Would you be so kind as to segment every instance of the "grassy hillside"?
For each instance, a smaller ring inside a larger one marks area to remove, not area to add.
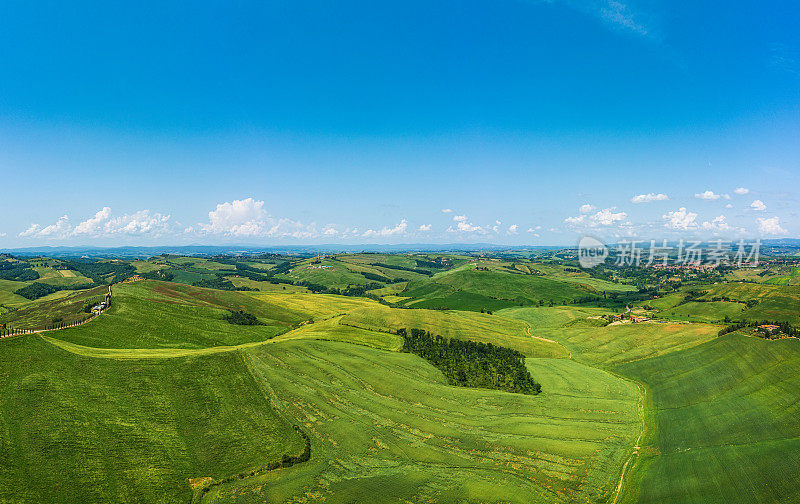
[[[650,322],[634,324],[610,325],[603,327],[584,327],[568,324],[569,318],[587,310],[580,308],[564,307],[553,310],[548,308],[521,308],[502,312],[504,316],[532,321],[533,334],[554,340],[568,348],[575,359],[592,365],[611,366],[625,362],[652,357],[698,345],[716,337],[721,326],[706,324],[654,323]],[[541,325],[536,323],[537,319],[545,321]]]
[[[528,356],[545,357],[566,357],[566,350],[556,343],[532,338],[528,325],[524,322],[495,315],[490,315],[472,312],[413,309],[395,309],[380,305],[355,309],[342,318],[341,323],[372,330],[395,331],[400,328],[427,330],[436,335],[451,338],[496,344],[517,350]]]
[[[145,281],[116,286],[111,309],[90,324],[57,332],[57,338],[83,345],[104,348],[199,348],[220,345],[235,345],[253,341],[265,340],[288,330],[305,318],[304,315],[278,307],[273,307],[240,293],[210,290],[162,282]],[[266,325],[252,326],[241,326],[229,324],[223,317],[231,310],[243,309],[257,316]]]
[[[297,313],[303,314],[306,318],[323,319],[342,314],[357,308],[363,307],[380,306],[377,302],[369,299],[326,294],[291,293],[287,294],[281,292],[271,293],[249,292],[248,295],[270,307],[277,307]]]
[[[52,295],[41,298],[33,302],[26,300],[26,304],[14,311],[0,315],[0,323],[5,323],[19,329],[39,329],[56,322],[70,323],[83,319],[89,315],[84,310],[84,305],[88,302],[92,303],[102,301],[107,290],[106,286],[102,286],[81,291],[60,291]]]
[[[741,318],[745,309],[745,305],[741,303],[718,301],[716,302],[687,302],[666,310],[658,312],[658,317],[663,318],[714,323],[722,323],[726,316],[733,320],[737,320]]]
[[[771,320],[784,321],[800,325],[800,286],[787,286],[750,283],[726,283],[709,286],[705,289],[709,292],[703,297],[709,299],[723,296],[735,300],[744,302],[754,300],[759,303],[754,306],[744,311],[742,317],[751,320]]]
[[[592,288],[570,282],[557,281],[540,276],[507,273],[495,271],[478,271],[470,267],[464,267],[460,270],[437,275],[428,280],[411,282],[400,295],[413,298],[402,303],[406,306],[417,308],[444,308],[477,311],[482,309],[496,310],[513,306],[537,304],[540,302],[562,304],[597,294]]]
[[[796,340],[767,341],[734,333],[684,351],[622,365],[616,370],[645,382],[651,391],[655,423],[646,453],[647,457],[634,473],[625,502],[676,504],[707,503],[798,502],[800,498],[800,477],[796,469],[800,466],[800,367],[800,343]]]
[[[340,503],[363,502],[470,502],[551,503],[597,501],[608,497],[616,486],[620,467],[638,431],[636,386],[608,373],[560,359],[529,359],[531,370],[545,386],[545,392],[536,397],[447,386],[436,369],[413,355],[381,352],[367,347],[334,342],[300,341],[269,345],[248,351],[250,366],[267,394],[293,422],[297,422],[310,434],[313,453],[310,461],[288,469],[214,488],[202,502]]]
[[[192,495],[188,479],[206,477],[221,478],[258,467],[285,454],[301,451],[303,442],[287,422],[275,414],[238,353],[232,352],[199,358],[156,360],[124,360],[92,358],[72,354],[42,340],[39,336],[29,335],[0,341],[0,454],[0,502],[27,503],[190,502]]]

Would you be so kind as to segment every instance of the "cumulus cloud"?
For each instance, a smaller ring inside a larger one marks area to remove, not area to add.
[[[444,208],[446,209],[442,209],[441,212],[446,214],[448,213],[452,213],[453,211],[453,210],[449,208]]]
[[[580,213],[588,213],[592,211],[596,208],[595,206],[587,203],[587,204],[582,205],[579,209]]]
[[[432,229],[432,225],[430,224],[423,224],[419,226],[419,231],[424,232],[428,232]]]
[[[275,224],[264,208],[264,201],[257,201],[252,198],[245,199],[217,204],[216,209],[208,212],[209,222],[201,225],[201,231],[212,234],[222,234],[227,236],[242,237],[258,236],[266,233],[270,223]]]
[[[77,237],[109,237],[123,235],[157,237],[173,231],[169,216],[147,210],[141,210],[131,214],[114,217],[109,207],[105,207],[89,218],[73,226],[68,216],[64,214],[56,223],[43,227],[38,224],[33,224],[17,236],[21,237],[47,239],[65,239]]]
[[[751,191],[747,188],[741,187],[737,188],[733,191],[733,192],[738,195],[744,195],[749,193]]]
[[[710,190],[707,190],[702,193],[697,193],[693,196],[698,199],[709,200],[717,200],[723,197],[723,195],[714,193],[714,192]]]
[[[407,223],[406,219],[402,219],[400,223],[393,227],[383,227],[382,229],[378,230],[369,229],[362,234],[362,236],[367,237],[385,237],[405,234],[407,229]]]
[[[725,216],[721,215],[717,217],[710,221],[704,221],[701,226],[705,230],[713,231],[717,232],[722,231],[727,231],[733,228],[726,222]]]
[[[613,212],[617,207],[611,207],[599,211],[591,218],[599,224],[607,226],[619,221],[623,221],[627,217],[627,213],[623,212]]]
[[[698,226],[695,222],[697,214],[692,212],[688,212],[685,207],[681,207],[679,210],[671,211],[661,217],[666,221],[664,226],[670,229],[679,230],[685,230],[694,229]]]
[[[517,224],[513,224],[508,227],[507,234],[511,234],[515,235],[518,234],[518,226]]]
[[[580,227],[584,226],[589,227],[610,226],[627,219],[627,212],[616,212],[616,207],[609,207],[592,214],[583,213],[580,215],[567,218],[563,221],[573,227]]]
[[[207,223],[201,223],[196,226],[200,234],[210,234],[238,238],[277,237],[288,237],[302,239],[313,238],[321,235],[315,223],[306,225],[299,221],[287,218],[275,218],[264,209],[264,201],[247,198],[218,204],[215,209],[208,213],[209,219]],[[329,237],[339,233],[329,224],[321,232]]]
[[[630,201],[635,204],[644,203],[649,203],[655,201],[665,201],[670,199],[666,194],[660,193],[648,193],[634,196]]]
[[[455,227],[451,226],[447,229],[447,232],[454,233],[469,233],[486,234],[490,231],[487,229],[469,222],[466,215],[457,215],[452,218],[455,223]]]
[[[766,211],[767,208],[765,204],[760,200],[757,199],[752,202],[750,206],[753,210],[758,211]]]
[[[729,203],[725,205],[725,208],[728,209],[734,208],[735,207],[731,204]]]
[[[771,235],[776,235],[787,234],[787,230],[781,227],[779,217],[775,216],[770,218],[757,218],[759,226],[759,231],[764,234]]]

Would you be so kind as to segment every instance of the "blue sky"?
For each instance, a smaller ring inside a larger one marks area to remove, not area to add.
[[[503,0],[451,2],[169,2],[81,2],[78,7],[61,3],[2,2],[0,14],[0,246],[217,243],[446,243],[569,244],[585,233],[605,238],[746,237],[799,237],[800,130],[800,7],[790,2],[719,2]]]

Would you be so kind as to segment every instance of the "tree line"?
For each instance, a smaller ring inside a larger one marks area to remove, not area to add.
[[[407,330],[402,328],[396,331],[404,340],[402,351],[414,354],[425,359],[443,372],[449,384],[457,386],[476,388],[486,388],[531,395],[541,393],[541,385],[532,378],[525,365],[525,356],[521,352],[498,345],[467,340],[449,339],[418,329]]]

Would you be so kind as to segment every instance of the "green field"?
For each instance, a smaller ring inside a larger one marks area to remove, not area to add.
[[[193,497],[188,478],[224,477],[255,468],[288,452],[294,453],[302,450],[302,442],[290,425],[273,411],[239,352],[230,352],[198,358],[116,360],[75,355],[48,343],[35,334],[0,341],[0,485],[0,502],[30,503],[189,502]]]
[[[687,302],[663,311],[658,312],[658,317],[663,318],[701,322],[718,323],[722,323],[726,316],[732,320],[737,320],[741,318],[745,309],[745,305],[741,303],[719,301],[715,302]]]
[[[746,302],[754,299],[758,304],[744,311],[741,318],[751,320],[785,321],[794,324],[800,324],[800,286],[786,286],[749,283],[728,283],[710,286],[706,289],[708,293],[704,296],[707,300],[713,297],[724,296],[737,301]]]
[[[313,449],[311,461],[289,469],[215,488],[203,502],[426,502],[571,502],[608,497],[615,488],[619,467],[638,431],[637,392],[634,385],[607,373],[561,359],[529,360],[530,369],[550,392],[535,397],[446,386],[440,372],[409,354],[388,353],[341,342],[286,342],[249,351],[251,368],[283,413],[309,431]]]
[[[236,286],[262,289],[241,292],[193,287],[181,282],[145,280],[115,284],[111,309],[81,327],[0,339],[0,504],[54,502],[269,503],[699,503],[800,502],[800,340],[766,340],[738,332],[718,337],[722,318],[796,320],[800,286],[755,283],[691,284],[633,305],[634,312],[656,315],[656,321],[608,323],[612,310],[590,305],[600,286],[627,291],[628,285],[598,282],[558,265],[504,259],[347,253],[337,257],[291,259],[296,268],[333,287],[361,273],[419,277],[373,290],[372,298],[312,293],[305,287],[231,276]],[[443,373],[424,359],[403,351],[399,328],[424,330],[445,338],[487,343],[517,350],[542,393],[530,395],[448,385]],[[85,316],[84,303],[103,297],[107,287],[55,293],[34,301],[16,300],[7,293],[25,282],[6,282],[0,291],[10,301],[0,318],[18,328],[36,328],[58,319],[69,321]],[[225,259],[161,256],[136,264],[137,270],[163,266],[193,276],[231,270]],[[311,459],[274,470],[284,455],[298,456],[304,449],[304,434],[310,439]],[[234,325],[224,318],[234,310],[254,316],[261,325]],[[418,268],[417,261],[429,266],[433,276],[378,265]],[[271,256],[247,262],[271,267],[286,262]],[[302,270],[302,266],[335,263],[331,270]]]
[[[646,383],[652,394],[654,425],[653,434],[647,440],[644,460],[635,471],[624,502],[655,503],[715,503],[798,502],[800,496],[800,426],[800,342],[796,340],[767,341],[734,333],[687,350],[619,366],[617,371]]]

